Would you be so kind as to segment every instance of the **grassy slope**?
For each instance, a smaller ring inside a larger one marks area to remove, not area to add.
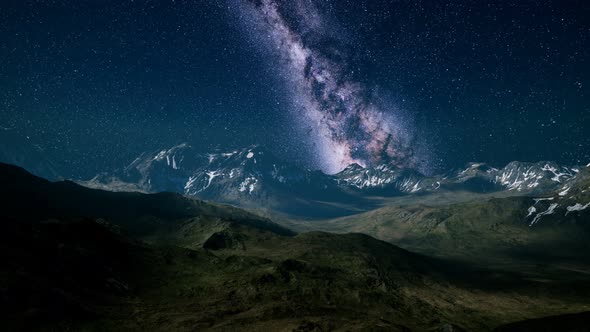
[[[564,219],[563,215],[545,217],[549,221],[530,227],[526,217],[528,207],[533,204],[532,199],[524,197],[512,197],[510,198],[495,198],[442,206],[413,205],[401,206],[391,206],[353,216],[318,222],[309,222],[308,227],[320,230],[342,233],[349,232],[361,232],[415,251],[431,255],[486,261],[539,257],[548,260],[586,260],[589,247],[588,238],[588,225],[581,222],[562,223],[558,218]],[[585,217],[570,213],[569,219],[580,221]]]
[[[239,226],[232,231],[244,239],[245,249],[241,247],[213,250],[146,245],[126,238],[91,220],[53,221],[32,223],[16,232],[10,232],[12,241],[3,241],[3,251],[12,253],[0,270],[4,288],[11,291],[12,297],[4,297],[12,310],[4,319],[14,327],[99,331],[110,330],[190,331],[195,330],[314,330],[377,329],[399,331],[438,328],[451,324],[470,330],[488,330],[500,324],[523,319],[590,309],[587,300],[590,289],[577,288],[577,293],[563,293],[568,287],[549,287],[543,283],[525,283],[516,276],[485,271],[473,271],[463,266],[416,255],[365,235],[355,234],[339,235],[315,232],[290,237]],[[16,266],[20,274],[13,274]]]
[[[590,327],[588,323],[590,320],[590,312],[579,313],[553,316],[508,324],[497,328],[495,331],[500,332],[541,332],[560,331],[585,332],[590,331]]]

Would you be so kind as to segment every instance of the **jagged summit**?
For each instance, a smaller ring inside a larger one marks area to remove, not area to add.
[[[352,163],[346,167],[341,171],[338,173],[355,172],[360,171],[366,168],[362,166],[357,163]]]

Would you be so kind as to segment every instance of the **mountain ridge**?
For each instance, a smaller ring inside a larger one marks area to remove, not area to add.
[[[374,196],[392,197],[410,195],[421,195],[445,191],[463,191],[477,193],[503,193],[507,195],[537,195],[552,191],[573,179],[582,167],[578,166],[562,166],[552,162],[510,162],[503,168],[495,168],[484,163],[468,163],[464,169],[449,171],[442,175],[427,176],[411,169],[403,169],[384,164],[373,167],[363,167],[357,164],[350,165],[337,174],[327,174],[283,162],[261,146],[253,146],[229,152],[198,153],[188,144],[184,143],[172,147],[143,153],[127,166],[118,171],[103,173],[90,180],[77,182],[86,186],[110,190],[151,192],[170,191],[182,193],[186,195],[248,207],[260,207],[296,215],[300,214],[303,208],[310,212],[308,216],[325,217],[344,215],[374,208],[379,204],[370,198]],[[338,210],[344,205],[353,207],[347,210]],[[281,203],[285,200],[290,201],[289,207]]]

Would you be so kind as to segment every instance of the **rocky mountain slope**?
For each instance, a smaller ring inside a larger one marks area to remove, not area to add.
[[[465,202],[435,205],[406,201],[402,204],[392,205],[357,215],[318,222],[299,221],[290,225],[301,230],[312,229],[336,232],[362,232],[414,251],[441,257],[454,257],[484,264],[511,262],[511,264],[550,264],[554,262],[573,262],[587,269],[589,260],[586,254],[590,249],[588,239],[590,235],[590,167],[578,168],[574,176],[563,182],[556,190],[537,196],[523,196],[480,198]],[[565,270],[573,267],[564,265],[559,268]]]
[[[318,171],[312,171],[281,161],[261,147],[255,146],[240,150],[226,153],[197,153],[190,145],[182,144],[169,149],[143,154],[122,170],[111,173],[102,174],[89,181],[79,182],[85,186],[110,190],[133,190],[145,192],[160,192],[164,191],[175,192],[203,199],[235,204],[243,207],[271,209],[294,215],[305,213],[306,215],[327,217],[357,212],[361,209],[372,205],[369,201],[349,189],[341,187],[333,178]]]

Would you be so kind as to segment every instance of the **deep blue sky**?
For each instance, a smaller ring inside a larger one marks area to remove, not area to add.
[[[124,165],[139,153],[186,141],[202,150],[231,149],[252,144],[263,144],[285,159],[312,167],[318,166],[308,141],[294,127],[289,82],[276,69],[278,61],[249,32],[232,4],[246,0],[218,1],[73,1],[8,1],[0,2],[0,124],[42,146],[51,158],[66,165],[68,176],[83,177]],[[571,164],[590,162],[590,44],[590,4],[585,1],[315,1],[324,21],[332,22],[348,60],[345,68],[355,71],[354,80],[371,87],[403,113],[417,140],[427,147],[429,168],[434,171],[457,167],[469,161],[485,161],[500,167],[512,160],[551,160]]]

